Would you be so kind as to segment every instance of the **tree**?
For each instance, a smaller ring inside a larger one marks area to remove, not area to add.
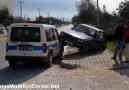
[[[102,16],[100,22],[101,24],[106,25],[111,25],[113,21],[113,19],[112,15],[107,12],[106,7],[107,6],[103,5],[103,9]]]
[[[43,21],[44,20],[43,16],[38,16],[40,17],[36,17],[36,21]]]
[[[124,1],[120,3],[118,8],[117,9],[121,19],[125,20],[129,20],[129,1],[125,0]]]
[[[19,17],[14,17],[14,23],[24,23],[26,21],[24,19],[18,16]]]
[[[96,13],[97,11],[95,6],[93,2],[91,1],[93,0],[82,0],[79,2],[77,2],[76,7],[77,5],[78,14],[80,21],[84,23],[91,24],[95,24],[96,22],[96,18],[97,14]]]
[[[74,15],[74,17],[72,19],[72,24],[77,23],[80,21],[79,18],[79,16]]]
[[[10,25],[13,21],[14,19],[15,18],[11,15],[10,14],[8,8],[5,6],[6,7],[2,7],[0,10],[0,23],[6,26]]]

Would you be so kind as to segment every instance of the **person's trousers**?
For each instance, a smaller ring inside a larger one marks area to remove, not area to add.
[[[115,51],[114,52],[114,56],[112,57],[116,57],[118,53],[119,50],[119,57],[121,58],[122,57],[123,49],[123,45],[124,45],[123,41],[117,40],[116,39]]]
[[[125,47],[126,45],[125,50],[125,55],[126,61],[129,61],[129,43],[126,43]]]

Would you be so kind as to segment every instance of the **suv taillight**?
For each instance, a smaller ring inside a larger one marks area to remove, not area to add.
[[[45,42],[43,45],[43,53],[46,53],[47,51],[47,46]]]
[[[8,43],[6,43],[6,52],[8,52]]]

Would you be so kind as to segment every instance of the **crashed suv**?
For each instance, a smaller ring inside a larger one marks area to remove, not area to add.
[[[90,49],[91,49],[95,48],[93,49],[100,48],[98,49],[102,48],[106,48],[106,44],[107,44],[105,36],[104,31],[94,27],[90,26],[86,24],[81,24],[79,25],[75,28],[72,30],[66,30],[61,32],[60,35],[62,39],[63,43],[77,47],[82,51],[86,51]]]

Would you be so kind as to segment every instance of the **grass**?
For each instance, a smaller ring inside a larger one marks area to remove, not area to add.
[[[115,47],[115,43],[113,42],[108,42],[107,44],[107,48],[112,52],[114,52]]]
[[[2,30],[1,32],[0,30],[0,34],[3,34]]]

